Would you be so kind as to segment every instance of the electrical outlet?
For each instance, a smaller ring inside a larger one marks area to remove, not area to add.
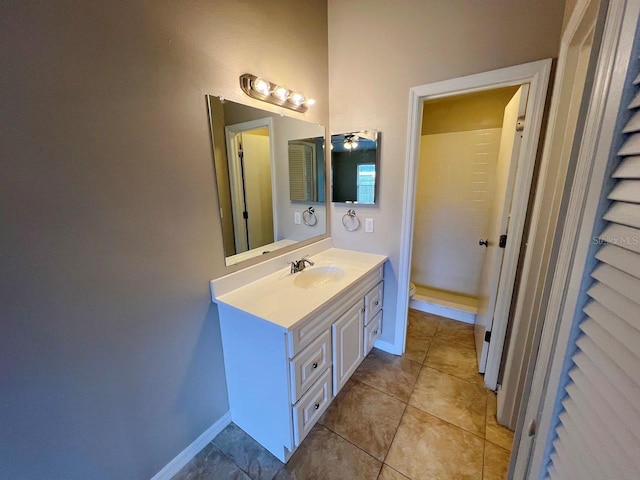
[[[374,231],[374,219],[370,218],[366,218],[365,221],[365,232],[369,233],[373,233]]]
[[[299,212],[294,212],[294,224],[301,224],[301,213]]]

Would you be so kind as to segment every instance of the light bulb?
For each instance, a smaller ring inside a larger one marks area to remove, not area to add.
[[[351,144],[351,148],[353,149],[357,149],[358,145],[358,142],[356,141],[352,141]]]
[[[253,84],[252,86],[255,91],[265,96],[269,95],[270,91],[270,82],[267,81],[259,77],[254,79]]]
[[[349,141],[345,141],[344,144],[344,148],[347,150],[351,150],[352,148],[352,143]]]
[[[316,100],[312,98],[308,98],[305,103],[306,103],[307,106],[313,106],[316,102]]]
[[[286,101],[289,95],[289,91],[286,87],[279,85],[273,89],[273,90],[271,94],[276,98],[282,102]]]
[[[291,92],[291,93],[288,98],[290,102],[294,105],[299,107],[300,106],[305,102],[305,96],[298,92]]]

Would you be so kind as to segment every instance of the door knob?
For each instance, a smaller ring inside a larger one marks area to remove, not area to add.
[[[479,245],[482,246],[488,247],[489,241],[488,239],[483,239],[485,240],[480,239],[479,241]]]

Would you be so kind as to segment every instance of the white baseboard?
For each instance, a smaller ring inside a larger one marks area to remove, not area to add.
[[[394,344],[384,341],[379,340],[374,343],[374,347],[386,352],[389,353],[396,355],[402,355],[402,353],[401,348],[399,348]]]
[[[199,437],[180,453],[150,480],[170,480],[192,459],[209,443],[228,425],[231,423],[231,412],[229,411],[203,433]]]
[[[472,313],[449,307],[443,306],[420,300],[411,299],[409,304],[410,308],[424,312],[448,318],[470,324],[474,324],[476,315]]]

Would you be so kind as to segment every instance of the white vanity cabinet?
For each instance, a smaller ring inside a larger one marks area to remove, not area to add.
[[[333,384],[334,396],[337,395],[349,378],[357,368],[364,358],[364,337],[362,333],[364,324],[364,314],[363,301],[359,301],[351,307],[338,319],[332,325],[333,351]]]
[[[363,272],[335,287],[335,292],[321,290],[300,292],[297,299],[288,294],[269,296],[267,290],[275,281],[243,287],[214,299],[218,305],[228,392],[232,421],[282,461],[286,462],[324,412],[330,403],[360,364],[381,332],[383,263],[386,257],[352,252],[376,261],[368,269],[360,267]],[[267,295],[247,302],[247,307],[241,306],[234,296],[242,288],[247,295],[257,296],[264,291]],[[308,310],[307,314],[296,320],[292,310],[304,308]],[[317,297],[320,305],[301,305],[296,302],[310,302]],[[277,280],[288,281],[288,278],[275,276]],[[266,313],[258,315],[258,308]]]

